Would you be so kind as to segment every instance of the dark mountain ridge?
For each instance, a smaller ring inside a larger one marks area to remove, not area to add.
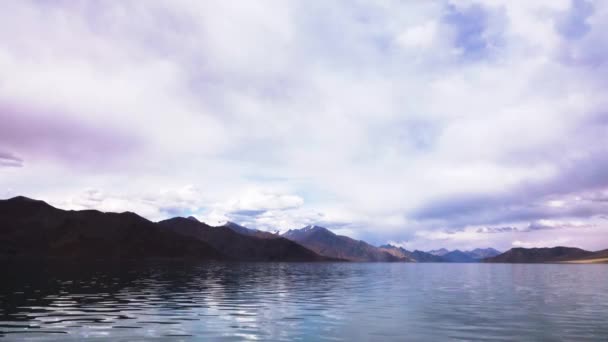
[[[323,257],[293,242],[283,238],[266,239],[240,234],[226,227],[211,227],[193,218],[176,218],[157,223],[152,222],[131,212],[117,213],[106,213],[95,210],[69,211],[54,208],[45,202],[22,197],[17,197],[7,200],[0,200],[0,258],[25,258],[62,257],[80,259],[190,258],[210,260],[261,261],[325,261],[331,259]]]
[[[502,254],[493,248],[478,249],[467,251],[441,249],[433,252],[441,256],[417,250],[413,251],[389,245],[377,247],[345,236],[337,235],[325,228],[317,226],[308,226],[301,229],[290,230],[282,235],[251,229],[232,223],[217,227],[212,227],[191,217],[187,218],[178,217],[156,223],[150,221],[132,212],[108,213],[95,210],[84,210],[78,211],[57,209],[46,202],[20,196],[0,201],[0,258],[33,258],[50,257],[82,259],[194,258],[208,260],[263,261],[321,261],[338,260],[361,261],[444,262],[478,262],[529,263],[562,262],[591,263],[608,262],[608,250],[593,252],[570,247],[536,248],[514,248]]]
[[[523,248],[521,247],[513,248],[506,252],[494,257],[483,259],[484,262],[493,263],[541,263],[562,262],[597,258],[601,258],[605,251],[595,252],[587,251],[579,248],[559,246],[558,247],[546,248]]]
[[[57,209],[44,202],[20,196],[6,200],[0,200],[0,258],[28,257],[111,258],[192,258],[214,260],[228,259],[225,255],[204,242],[191,240],[179,235],[163,230],[154,223],[130,212],[120,213],[104,213],[96,210],[68,211]]]

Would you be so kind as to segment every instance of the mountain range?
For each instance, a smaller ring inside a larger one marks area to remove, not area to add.
[[[212,227],[195,219],[177,217],[159,222],[158,225],[173,233],[183,236],[195,239],[205,243],[220,251],[232,260],[261,261],[329,261],[334,259],[321,256],[306,248],[285,238],[279,236],[268,238],[267,236],[261,237],[253,235],[236,232],[233,228],[225,225],[217,227]]]
[[[608,250],[593,252],[567,247],[541,248],[514,248],[502,254],[493,248],[477,249],[467,251],[440,249],[426,252],[418,250],[411,251],[392,245],[374,246],[363,241],[336,234],[323,227],[313,225],[287,231],[283,235],[247,228],[231,222],[216,227],[210,226],[192,217],[177,217],[158,222],[152,222],[132,212],[112,213],[93,210],[61,210],[41,201],[19,196],[5,200],[0,200],[0,258],[59,258],[88,259],[194,258],[200,260],[253,261],[304,261],[309,262],[326,261],[387,262],[478,262],[501,263],[566,262],[587,263],[608,262]]]
[[[416,250],[412,252],[400,247],[399,247],[388,244],[381,246],[381,248],[395,255],[402,256],[406,256],[417,262],[478,262],[482,259],[499,255],[502,253],[493,248],[486,248],[484,249],[478,248],[471,251],[464,251],[456,250],[450,251],[444,248],[437,250],[432,250],[427,252]]]
[[[66,211],[55,208],[44,202],[22,197],[0,201],[0,257],[58,257],[81,258],[145,258],[149,257],[168,258],[192,258],[214,260],[222,260],[227,258],[224,254],[205,242],[189,238],[172,232],[131,212],[117,213],[104,213],[96,210]]]
[[[338,235],[323,227],[311,225],[313,226],[307,226],[301,229],[295,229],[285,232],[282,236],[288,239],[296,242],[310,249],[323,256],[353,261],[368,261],[397,262],[395,261],[409,262],[414,261],[406,256],[398,256],[390,253],[382,249],[371,245],[363,241],[353,239],[346,236]]]

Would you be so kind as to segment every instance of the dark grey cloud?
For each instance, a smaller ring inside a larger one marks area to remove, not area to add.
[[[23,165],[23,160],[12,153],[0,151],[0,167],[22,167]]]
[[[253,217],[258,216],[263,214],[268,210],[263,209],[260,209],[256,210],[239,210],[233,211],[228,214],[231,216],[238,217],[242,216]]]

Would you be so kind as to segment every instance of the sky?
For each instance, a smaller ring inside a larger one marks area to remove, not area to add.
[[[157,1],[9,1],[2,2],[0,13],[0,199],[23,195],[44,200],[63,209],[98,209],[104,211],[133,211],[152,220],[192,215],[214,226],[229,220],[253,228],[272,231],[292,229],[314,224],[375,244],[391,243],[413,249],[494,247],[503,250],[514,247],[575,246],[593,250],[608,248],[608,43],[608,2],[555,0],[429,1],[273,1]]]

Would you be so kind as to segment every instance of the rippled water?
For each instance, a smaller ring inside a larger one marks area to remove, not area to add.
[[[160,337],[177,340],[335,340],[355,341],[430,340],[608,340],[608,265],[513,265],[491,264],[307,263],[215,263],[185,264],[172,262],[141,265],[2,265],[2,282],[0,290],[0,340],[79,340],[85,337],[129,341]]]

